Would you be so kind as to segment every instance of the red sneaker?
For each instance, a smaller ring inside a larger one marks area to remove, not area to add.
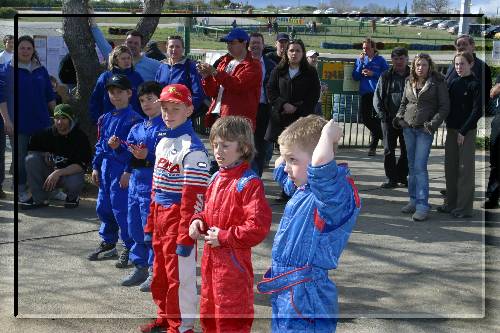
[[[165,324],[163,324],[161,320],[157,319],[152,322],[148,324],[141,325],[139,328],[142,333],[165,333],[167,329]]]

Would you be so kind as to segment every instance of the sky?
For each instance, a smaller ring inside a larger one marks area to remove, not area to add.
[[[307,5],[315,6],[317,7],[321,2],[320,0],[247,0],[249,1],[242,0],[243,4],[247,2],[257,7],[265,7],[269,5],[288,7],[288,6],[295,7]],[[500,1],[496,0],[472,0],[472,4],[471,9],[472,13],[477,13],[480,7],[484,13],[485,12],[490,15],[496,15],[497,10],[500,6]],[[361,7],[371,2],[374,3],[380,3],[380,1],[374,0],[352,0],[351,3],[357,7]],[[460,8],[460,0],[450,0],[450,6],[456,8]],[[404,8],[406,1],[400,0],[399,2],[401,10]],[[398,0],[390,2],[394,8],[397,6]],[[408,1],[408,9],[411,9],[412,0]],[[328,4],[331,1],[325,0],[322,2]]]

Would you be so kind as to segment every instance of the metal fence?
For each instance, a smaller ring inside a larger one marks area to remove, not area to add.
[[[360,111],[360,98],[357,91],[343,91],[342,80],[337,79],[344,76],[343,72],[334,74],[335,80],[321,80],[328,83],[329,89],[322,97],[322,108],[323,116],[328,120],[333,119],[340,124],[344,132],[344,136],[340,143],[340,147],[368,147],[370,143],[371,137],[370,132],[362,122]],[[446,133],[445,123],[443,123],[434,135],[433,147],[438,148],[444,148]],[[203,117],[198,117],[193,120],[193,125],[198,133],[208,135],[210,129],[205,127],[204,121]],[[321,77],[322,65],[326,63],[353,63],[353,60],[342,59],[341,61],[333,59],[326,59],[319,65],[319,72]],[[445,65],[439,65],[438,70],[442,71]],[[201,61],[201,56],[197,54],[197,59]],[[382,142],[378,143],[381,147]]]
[[[371,140],[370,132],[362,122],[360,111],[360,98],[358,94],[348,93],[334,93],[328,92],[322,99],[323,116],[327,119],[333,119],[340,124],[344,132],[344,136],[340,143],[340,147],[366,147],[370,144]],[[433,147],[444,148],[444,144],[446,135],[446,130],[444,122],[434,135]]]

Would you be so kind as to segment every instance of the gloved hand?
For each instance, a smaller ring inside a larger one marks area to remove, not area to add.
[[[145,245],[149,248],[152,248],[152,233],[145,233],[144,237],[144,241]]]
[[[431,122],[425,122],[424,124],[424,128],[427,133],[431,135],[433,135],[434,131],[434,128],[433,130]]]

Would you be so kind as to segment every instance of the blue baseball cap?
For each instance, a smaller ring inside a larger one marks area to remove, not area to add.
[[[235,40],[238,40],[249,41],[249,36],[246,31],[240,28],[234,28],[225,36],[220,39],[221,42],[231,42]]]

